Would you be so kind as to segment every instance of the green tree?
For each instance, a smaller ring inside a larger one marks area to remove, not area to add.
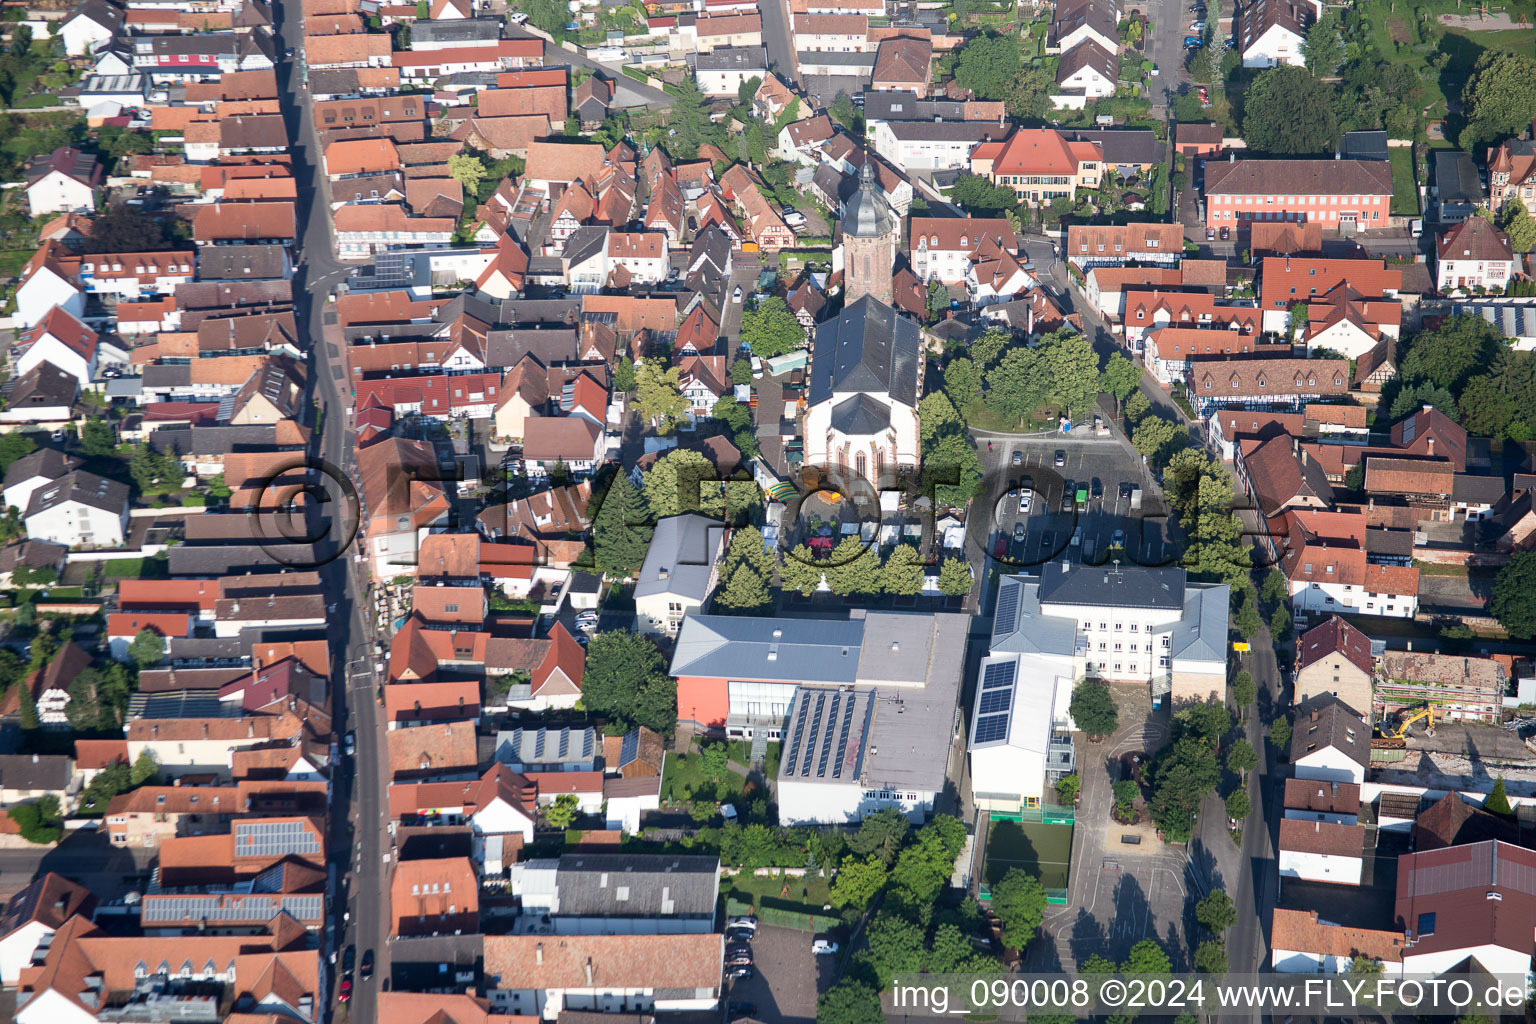
[[[1244,107],[1243,132],[1250,149],[1256,152],[1274,155],[1306,155],[1326,153],[1331,150],[1338,135],[1338,123],[1334,112],[1331,89],[1302,67],[1283,66],[1259,73],[1248,90]]]
[[[894,862],[910,831],[910,824],[904,815],[892,808],[886,808],[864,818],[857,832],[849,837],[848,846],[851,852],[859,856],[876,855],[887,867]]]
[[[1260,597],[1267,606],[1274,606],[1288,599],[1290,595],[1290,587],[1288,579],[1278,568],[1272,567],[1264,578]]]
[[[1003,927],[1002,940],[1007,947],[1022,951],[1034,937],[1042,922],[1046,905],[1046,893],[1038,878],[1020,868],[1011,868],[993,887],[991,907],[1001,921]]]
[[[761,503],[761,492],[754,481],[749,478],[721,480],[721,474],[704,455],[694,449],[676,448],[657,460],[645,475],[644,489],[647,506],[655,519],[687,512],[695,512],[736,522]]]
[[[1115,799],[1113,814],[1118,820],[1129,821],[1134,811],[1134,804],[1139,792],[1136,781],[1127,779],[1123,779],[1115,782],[1112,788]]]
[[[615,366],[612,381],[615,393],[627,394],[635,389],[637,381],[636,366],[633,359],[626,354]],[[750,378],[750,364],[748,368]]]
[[[924,928],[904,914],[885,908],[870,920],[865,931],[870,963],[882,989],[890,986],[892,979],[896,974],[921,971],[925,957]]]
[[[1507,797],[1504,777],[1500,774],[1497,778],[1494,785],[1482,808],[1490,813],[1508,817],[1513,816],[1513,811]]]
[[[130,768],[130,785],[134,788],[149,784],[154,784],[158,777],[159,766],[151,752],[147,749],[142,751]]]
[[[722,572],[723,584],[715,595],[715,602],[720,608],[744,614],[759,614],[771,609],[772,598],[767,580],[746,565],[741,565],[732,570]]]
[[[1225,974],[1228,970],[1228,958],[1224,942],[1220,939],[1212,939],[1202,942],[1196,949],[1193,959],[1196,972],[1208,974]]]
[[[1487,370],[1503,348],[1503,341],[1494,327],[1481,317],[1473,314],[1459,314],[1445,319],[1438,328],[1419,332],[1410,339],[1399,369],[1399,376],[1406,381],[1425,381],[1453,393],[1460,391],[1472,377]]]
[[[1345,59],[1345,48],[1339,14],[1331,9],[1314,23],[1307,33],[1303,46],[1303,55],[1307,70],[1317,77],[1322,78],[1333,75]]]
[[[677,712],[675,682],[667,675],[665,659],[648,637],[624,631],[608,631],[595,634],[588,645],[581,700],[589,713],[627,727],[642,725],[664,734],[670,734],[676,722]]]
[[[880,573],[881,587],[885,593],[906,596],[921,594],[926,567],[922,556],[916,547],[909,544],[898,544],[886,559]]]
[[[753,76],[739,83],[737,93],[738,105],[750,109],[756,94],[762,83],[761,76]]]
[[[937,815],[917,831],[909,845],[900,852],[890,879],[907,903],[914,907],[930,907],[952,874],[956,858],[964,846],[965,828],[956,818],[946,815]]]
[[[1054,788],[1061,804],[1065,806],[1073,806],[1076,802],[1081,788],[1081,780],[1078,774],[1074,773],[1065,776],[1058,780]]]
[[[116,449],[116,435],[109,421],[99,418],[93,417],[85,420],[81,430],[81,449],[84,454],[91,457],[105,457],[113,455]]]
[[[1288,752],[1292,735],[1292,725],[1289,719],[1282,716],[1274,721],[1270,727],[1270,740],[1282,754]]]
[[[1132,446],[1155,466],[1161,467],[1167,459],[1180,445],[1184,431],[1182,427],[1169,420],[1154,416],[1148,416],[1140,421],[1132,431]]]
[[[873,546],[865,543],[858,535],[850,535],[842,540],[833,551],[826,573],[828,583],[833,592],[841,596],[880,594],[882,581],[880,561]]]
[[[1245,779],[1247,773],[1257,767],[1258,762],[1257,755],[1251,743],[1244,739],[1239,739],[1234,741],[1228,749],[1226,760],[1226,768]]]
[[[1172,965],[1168,956],[1156,941],[1149,938],[1136,943],[1128,952],[1127,960],[1121,965],[1121,974],[1148,975],[1166,975],[1172,973]]]
[[[816,1024],[885,1024],[879,994],[867,985],[850,978],[845,978],[822,994],[817,1000]]]
[[[1044,400],[1050,392],[1049,367],[1036,349],[1016,348],[1007,352],[995,368],[986,373],[988,406],[1020,425]]]
[[[888,867],[880,857],[873,854],[864,858],[846,857],[840,866],[830,891],[830,902],[838,907],[853,907],[860,910],[864,909],[884,887],[889,877]]]
[[[1020,47],[1016,38],[990,32],[969,39],[959,52],[955,63],[954,74],[957,84],[984,100],[1001,100],[1009,96],[1022,67]]]
[[[1239,788],[1230,793],[1226,799],[1225,804],[1226,812],[1230,818],[1236,819],[1240,822],[1247,818],[1252,809],[1251,799],[1245,789]]]
[[[951,597],[963,597],[969,593],[974,581],[968,562],[964,558],[953,557],[943,559],[939,565],[939,588],[942,593]]]
[[[671,434],[680,425],[689,407],[688,401],[681,393],[679,384],[681,370],[677,367],[667,367],[661,359],[649,359],[637,367],[634,406],[638,412],[664,435]]]
[[[1536,78],[1536,61],[1526,54],[1490,48],[1479,57],[1462,92],[1461,99],[1467,122],[1459,137],[1460,147],[1470,153],[1480,152],[1480,146],[1516,135],[1536,121],[1536,92],[1528,87]]]
[[[466,196],[477,196],[480,186],[486,175],[485,165],[479,157],[469,154],[457,154],[449,157],[448,164],[449,176],[460,183]]]
[[[1136,391],[1126,401],[1122,412],[1128,424],[1134,425],[1138,423],[1151,413],[1152,409],[1150,400],[1144,392]]]
[[[1236,906],[1230,896],[1222,889],[1212,889],[1209,895],[1197,902],[1195,910],[1197,921],[1214,934],[1219,935],[1235,923],[1237,916]]]
[[[1055,86],[1053,78],[1043,67],[1032,65],[1024,68],[1015,78],[1004,99],[1008,112],[1016,117],[1025,119],[1040,118],[1046,114],[1050,102],[1049,97]]]
[[[30,688],[25,681],[18,681],[14,685],[18,698],[18,724],[22,730],[30,732],[40,727],[40,721],[34,696]]]
[[[953,429],[924,446],[922,472],[925,486],[931,486],[935,502],[942,507],[962,508],[978,493],[983,475],[982,465],[970,435],[959,429]]]
[[[1068,410],[1069,415],[1074,411],[1080,415],[1086,415],[1098,392],[1100,375],[1097,357],[1087,336],[1074,331],[1063,330],[1044,337],[1037,349],[1046,359],[1050,391]]]
[[[1165,747],[1151,765],[1153,792],[1149,807],[1151,815],[1170,842],[1187,842],[1191,835],[1195,813],[1207,795],[1213,792],[1220,781],[1221,775],[1211,744],[1199,736],[1187,735]]]
[[[25,24],[19,24],[13,27],[10,44],[10,55],[17,58],[23,58],[27,56],[32,46],[32,28]]]
[[[779,567],[779,577],[782,585],[785,589],[798,591],[802,596],[808,596],[817,591],[828,564],[819,561],[805,544],[801,543],[784,557]]]
[[[674,101],[670,111],[669,129],[677,133],[669,137],[668,148],[679,160],[692,160],[697,157],[700,145],[716,140],[718,134],[711,122],[708,109],[709,101],[701,92],[692,76],[686,76],[675,86],[673,91]]]
[[[946,363],[943,373],[943,389],[957,410],[963,415],[964,410],[981,394],[982,380],[981,372],[970,358],[960,355]]]
[[[978,371],[984,371],[993,365],[1012,344],[1013,338],[1012,332],[1004,328],[989,328],[973,341],[969,347],[970,355]]]
[[[1251,707],[1255,702],[1257,694],[1256,685],[1251,672],[1244,670],[1236,674],[1232,684],[1232,691],[1234,702],[1241,708]]]
[[[1527,253],[1536,248],[1536,221],[1522,201],[1515,199],[1506,202],[1497,217],[1497,226],[1508,234],[1512,250],[1517,253]]]
[[[1270,618],[1270,631],[1272,639],[1279,643],[1289,639],[1291,631],[1291,617],[1289,611],[1282,605],[1275,608]]]
[[[739,386],[751,386],[753,379],[750,360],[744,357],[739,357],[731,364],[730,375],[732,384]]]
[[[100,727],[102,719],[102,706],[98,689],[103,674],[95,667],[88,667],[79,673],[67,687],[68,701],[65,708],[65,715],[70,725],[78,731],[93,730]],[[33,641],[35,654],[37,641]]]
[[[37,450],[37,443],[28,435],[14,432],[0,435],[0,474],[8,469],[13,462]]]
[[[159,663],[165,655],[165,639],[153,630],[146,628],[140,630],[128,647],[128,654],[142,671]]]
[[[62,828],[48,824],[43,817],[37,803],[22,803],[9,808],[7,814],[16,824],[21,835],[28,841],[35,844],[46,845],[57,842],[62,834]]]
[[[1107,685],[1101,679],[1085,678],[1078,682],[1074,688],[1069,707],[1069,713],[1077,727],[1094,739],[1112,735],[1118,727],[1118,705]]]
[[[932,391],[920,400],[918,407],[921,440],[925,447],[941,435],[964,430],[964,424],[954,404],[944,391]]]
[[[743,312],[740,340],[748,346],[754,355],[765,359],[779,356],[803,347],[806,340],[806,331],[782,297],[774,296],[762,301],[756,308]]]
[[[555,799],[553,803],[545,808],[544,813],[545,823],[549,828],[563,830],[570,828],[580,815],[579,798],[573,794],[560,794]]]
[[[1120,353],[1116,352],[1110,356],[1100,376],[1099,389],[1113,395],[1117,403],[1117,408],[1138,389],[1143,373],[1142,366],[1132,362]]]
[[[627,474],[621,470],[614,475],[596,508],[593,518],[593,565],[599,572],[613,579],[621,579],[637,572],[644,560],[653,531],[649,523],[646,500],[633,486]]]
[[[929,279],[926,298],[927,319],[930,324],[936,323],[943,318],[944,314],[950,307],[950,294],[942,281],[936,277]]]

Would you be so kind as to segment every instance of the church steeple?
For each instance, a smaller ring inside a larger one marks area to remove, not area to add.
[[[845,303],[850,304],[863,295],[872,295],[889,304],[893,296],[893,277],[900,222],[891,209],[879,182],[873,157],[867,155],[860,169],[858,188],[846,203],[842,224]]]

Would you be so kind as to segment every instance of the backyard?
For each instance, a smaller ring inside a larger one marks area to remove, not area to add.
[[[808,930],[818,930],[827,926],[837,913],[826,909],[830,900],[830,883],[821,875],[800,877],[777,875],[759,876],[744,872],[722,881],[722,889],[727,895],[729,912],[745,911],[749,905],[768,923]]]
[[[1413,168],[1413,148],[1406,146],[1397,146],[1389,149],[1389,156],[1392,170],[1393,186],[1393,194],[1390,206],[1390,214],[1396,216],[1414,216],[1420,212]]]

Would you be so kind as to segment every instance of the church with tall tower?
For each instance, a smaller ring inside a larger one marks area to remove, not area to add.
[[[900,229],[900,219],[894,215],[876,178],[873,158],[867,156],[860,170],[859,188],[846,202],[842,222],[842,257],[845,292],[844,307],[850,306],[863,296],[872,296],[887,304],[893,302],[893,284]]]

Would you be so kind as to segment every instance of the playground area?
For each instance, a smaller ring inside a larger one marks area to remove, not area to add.
[[[989,825],[982,878],[981,894],[986,898],[991,887],[1003,878],[1011,868],[1019,867],[1036,876],[1046,890],[1049,904],[1066,905],[1074,827],[1071,821],[1025,820],[994,814]]]

